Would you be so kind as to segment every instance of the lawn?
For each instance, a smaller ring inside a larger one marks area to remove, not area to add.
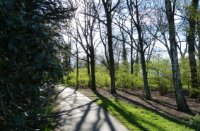
[[[188,122],[172,119],[174,118],[166,117],[162,116],[155,112],[146,109],[127,102],[120,99],[114,98],[106,97],[97,92],[92,93],[92,92],[89,93],[83,90],[80,92],[86,95],[92,99],[100,98],[97,102],[97,104],[101,106],[108,111],[122,123],[130,130],[133,131],[137,130],[138,131],[140,130],[143,131],[185,131],[200,130],[200,128],[199,127],[190,125]]]

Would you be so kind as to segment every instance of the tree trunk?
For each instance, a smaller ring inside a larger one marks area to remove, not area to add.
[[[112,24],[111,13],[107,13],[107,24],[108,40],[109,60],[110,64],[109,62],[110,71],[111,85],[111,93],[116,93],[115,80],[115,67],[114,58],[113,49],[112,34]]]
[[[134,26],[133,21],[133,17],[131,14],[131,31],[130,35],[131,45],[131,57],[130,55],[131,59],[130,61],[131,63],[131,74],[133,75],[134,68],[133,65],[134,67],[133,63],[134,65],[133,54],[133,41],[134,43],[133,36],[133,28],[134,28],[133,24]],[[130,12],[130,7],[129,10]],[[128,2],[127,3],[128,5]]]
[[[92,29],[94,28],[91,28],[90,33],[90,41],[91,45],[89,49],[90,51],[91,65],[91,88],[92,90],[96,90],[96,82],[95,77],[96,79],[95,74],[95,55],[93,41],[93,30]]]
[[[76,75],[76,90],[80,89],[79,88],[79,57],[77,43],[76,45],[77,54],[76,58],[77,56],[76,67],[77,68]]]
[[[126,47],[126,43],[125,45],[126,40],[123,32],[121,33],[122,35],[122,54],[123,62],[126,62],[127,60],[127,56]]]
[[[69,63],[68,68],[69,69],[67,69],[70,73],[72,68],[71,66],[71,51],[72,49],[71,40],[70,38],[69,49],[70,54],[69,52],[68,56],[69,54],[68,59],[68,65]]]
[[[135,75],[137,78],[139,71],[139,52],[137,50],[136,54],[135,63]]]
[[[165,4],[166,12],[168,23],[169,32],[170,50],[170,56],[172,67],[172,75],[174,87],[176,101],[178,110],[181,111],[186,112],[190,112],[190,110],[188,106],[185,98],[183,94],[181,82],[180,75],[180,71],[178,62],[177,49],[177,44],[175,38],[175,30],[174,15],[174,11],[172,10],[171,1],[169,0],[165,0]]]
[[[90,59],[91,57],[91,88],[92,90],[96,90],[96,86],[95,73],[95,57],[94,48],[92,44],[91,46],[91,50],[90,48],[91,55]]]
[[[107,31],[108,43],[109,59],[109,68],[110,72],[111,84],[111,93],[116,93],[115,80],[115,66],[114,59],[113,48],[112,33],[112,13],[111,15],[112,10],[110,2],[111,3],[112,3],[111,0],[109,0],[105,2],[105,0],[102,0],[106,16],[107,24],[106,23]]]
[[[131,74],[133,74],[133,63],[134,65],[133,56],[133,47],[131,45],[131,56],[129,57],[131,57],[130,61],[131,65]],[[132,44],[132,43],[131,42],[131,44]]]
[[[144,94],[147,99],[151,99],[150,88],[149,90],[148,80],[146,68],[145,58],[144,53],[144,51],[140,51],[141,53],[140,52],[141,58],[141,62],[143,75],[144,89]]]
[[[146,65],[144,53],[142,40],[139,40],[140,49],[141,63],[143,76],[144,88],[144,94],[145,98],[150,99],[151,99],[151,96],[148,83],[148,78],[146,69]]]
[[[200,79],[200,21],[198,21],[197,26],[198,40],[198,79]],[[200,84],[200,81],[199,82]]]
[[[142,71],[143,75],[144,91],[144,95],[146,99],[151,99],[151,96],[148,83],[148,79],[146,67],[145,56],[144,47],[142,46],[144,46],[142,35],[142,31],[141,27],[139,23],[140,23],[139,20],[139,16],[138,9],[135,10],[137,10],[136,13],[137,11],[136,15],[138,23],[136,29],[137,27],[138,37],[139,47],[140,47],[139,49],[141,60]]]
[[[91,66],[90,61],[91,57],[90,59],[90,54],[88,53],[86,53],[87,57],[87,62],[86,60],[87,65],[87,69],[88,79],[88,87],[91,87],[91,67],[90,69]],[[88,48],[90,47],[86,47]],[[86,49],[88,50],[90,49]]]
[[[195,38],[195,31],[196,21],[194,17],[195,14],[193,13],[197,13],[198,1],[199,0],[192,0],[191,8],[192,7],[189,11],[190,12],[189,25],[189,29],[187,37],[188,47],[189,60],[191,75],[191,84],[193,89],[198,89],[199,85],[198,82],[197,69],[197,65],[195,57],[195,43],[196,45]]]
[[[91,73],[90,72],[90,58],[88,54],[87,52],[87,72],[89,77]]]

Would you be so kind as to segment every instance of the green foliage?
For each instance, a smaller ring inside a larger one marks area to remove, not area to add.
[[[132,75],[133,79],[133,86],[131,87],[136,88],[143,89],[143,83],[144,85],[143,80],[141,65],[136,63],[132,66],[134,67],[133,76]]]
[[[79,82],[80,86],[87,87],[88,85],[88,79],[89,81],[88,77],[87,70],[86,68],[80,68],[79,71]],[[67,76],[67,84],[70,86],[76,86],[76,76],[77,78],[76,74],[77,70],[73,70],[75,71],[70,72],[69,76]]]
[[[96,83],[97,87],[109,87],[110,83],[110,80],[108,72],[105,68],[99,67],[97,67],[96,74]],[[88,85],[88,81],[89,81],[87,72],[87,68],[80,68],[79,71],[79,82],[80,86],[85,87],[89,86]],[[75,86],[76,84],[76,70],[74,70],[74,71],[70,73],[67,77],[67,84],[70,86]]]
[[[141,74],[137,74],[139,75],[134,75],[133,78],[133,86],[132,87],[134,88],[143,89],[143,79]]]
[[[54,111],[56,104],[55,106],[55,102],[51,103],[50,105],[46,106],[44,110],[44,114],[46,114],[47,118],[47,122],[43,124],[45,125],[42,126],[42,130],[47,131],[52,131],[53,128],[55,128],[56,121],[55,116],[55,111]],[[55,97],[55,94],[54,94],[52,98]]]
[[[133,75],[129,72],[128,65],[120,65],[120,66],[116,72],[116,86],[119,88],[128,88],[139,87],[141,88],[143,84],[142,77],[141,75],[137,77]],[[96,68],[96,83],[97,87],[110,87],[110,80],[109,71],[104,67],[100,65],[99,64]],[[80,85],[84,87],[88,86],[88,78],[87,69],[85,68],[80,68],[79,71],[79,81]],[[75,86],[76,84],[76,70],[75,70],[69,74],[70,75],[63,77],[65,78],[65,82],[64,83],[70,86]]]
[[[173,85],[172,84],[172,75],[170,62],[168,60],[160,59],[161,60],[156,60],[149,62],[147,66],[149,75],[148,78],[149,76],[149,84],[151,85],[155,85],[153,86],[158,87],[161,92],[165,90],[172,89]]]
[[[180,61],[180,65],[181,77],[182,83],[183,85],[187,85],[188,88],[189,86],[191,81],[190,78],[191,78],[190,75],[190,69],[189,62],[188,58],[182,58]]]
[[[120,64],[116,71],[116,87],[119,88],[139,88],[143,89],[143,80],[142,75],[139,71],[140,69],[138,65],[134,64],[135,69],[138,68],[138,73],[131,74],[130,71],[128,63],[123,63],[125,64]],[[151,74],[149,76],[150,85],[153,86],[158,87],[158,80],[154,69],[152,69],[150,70],[151,67],[155,66],[160,70],[167,75],[166,76],[165,78],[163,75],[161,79],[160,77],[160,83],[162,83],[162,85],[167,85],[167,87],[169,87],[171,80],[170,81],[171,75],[169,78],[170,72],[169,74],[170,70],[163,69],[162,66],[158,67],[152,63],[149,68],[149,72],[151,72]],[[98,65],[96,69],[96,81],[97,87],[109,87],[110,85],[110,81],[109,72],[106,68],[101,66],[102,65]],[[79,71],[79,77],[80,85],[86,87],[84,86],[88,86],[88,78],[87,69],[85,68],[80,68]],[[70,86],[75,86],[76,84],[76,70],[75,70],[72,72],[66,77],[67,81],[66,83]],[[167,64],[165,63],[164,63],[162,64]]]
[[[129,68],[127,63],[123,63],[125,64],[120,65],[117,71],[116,72],[116,86],[120,88],[131,88],[133,86],[134,82],[133,75],[130,73]]]
[[[1,0],[0,5],[0,69],[0,130],[29,130],[42,129],[44,125],[48,122],[48,116],[46,115],[45,108],[52,102],[51,97],[53,93],[53,84],[60,80],[62,77],[62,69],[58,53],[59,53],[61,45],[61,38],[59,32],[60,22],[64,22],[65,18],[68,18],[72,10],[69,8],[64,8],[59,0],[52,1],[40,0],[22,0],[18,1],[8,0]]]
[[[153,89],[159,89],[161,94],[166,94],[168,90],[173,90],[172,73],[171,68],[171,64],[169,60],[160,58],[161,59],[151,60],[151,61],[147,63],[147,67],[149,86]],[[134,72],[132,75],[130,72],[130,67],[129,63],[123,63],[121,64],[120,64],[116,71],[116,87],[119,88],[134,88],[143,89],[143,81],[142,72],[140,66],[136,64],[134,64]],[[96,70],[96,81],[97,87],[110,87],[110,81],[109,72],[106,68],[101,65],[97,65]],[[190,86],[190,77],[188,57],[180,60],[180,62],[181,78],[183,87],[187,87]],[[81,87],[82,86],[88,86],[88,78],[87,69],[85,68],[80,68],[79,73],[80,71],[79,79]],[[69,76],[65,77],[67,78],[67,82],[66,83],[71,86],[75,86],[76,84],[76,70],[73,71],[75,72],[71,72]]]
[[[98,66],[96,72],[96,81],[97,87],[110,87],[110,78],[109,73],[107,69],[100,66]]]

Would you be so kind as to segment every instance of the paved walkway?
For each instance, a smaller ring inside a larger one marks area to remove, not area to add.
[[[64,89],[59,95],[57,101],[57,105],[58,105],[56,109],[57,111],[57,120],[58,124],[56,129],[54,130],[57,131],[128,131],[127,129],[112,116],[107,113],[103,108],[94,103],[98,100],[91,100],[87,97],[80,93],[74,91],[73,89],[69,88],[65,88],[59,85],[58,89],[60,90]]]

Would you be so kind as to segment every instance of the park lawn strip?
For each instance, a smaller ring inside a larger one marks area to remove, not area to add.
[[[185,126],[171,121],[164,118],[151,111],[149,111],[140,107],[135,106],[131,104],[129,104],[121,100],[116,100],[112,99],[108,102],[106,102],[101,100],[96,103],[102,106],[107,108],[104,109],[106,109],[110,112],[118,119],[129,129],[132,131],[133,130],[152,130],[157,131],[155,130],[162,131],[166,131],[170,130],[177,131],[190,130],[194,130],[187,127]]]
[[[176,131],[186,131],[184,130],[190,131],[194,131],[195,129],[186,125],[187,124],[181,124],[177,122],[173,121],[172,121],[157,114],[153,112],[138,106],[136,106],[125,101],[115,98],[108,98],[104,96],[92,94],[88,95],[89,94],[81,90],[81,94],[82,93],[86,95],[92,99],[100,98],[96,103],[101,106],[106,110],[108,111],[122,123],[131,131],[137,130],[146,131],[150,130],[157,131],[169,131],[167,130]]]

